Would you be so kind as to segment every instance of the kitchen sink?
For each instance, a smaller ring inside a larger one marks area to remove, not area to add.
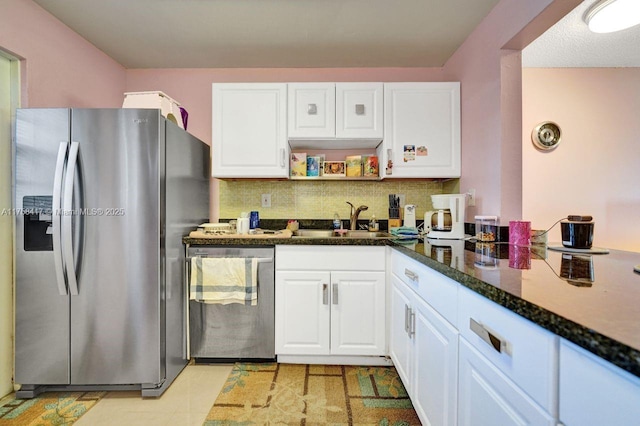
[[[389,233],[378,231],[372,232],[365,230],[350,230],[346,232],[345,237],[350,238],[390,238],[393,236]]]
[[[366,230],[344,230],[340,232],[331,230],[309,229],[300,229],[293,232],[293,237],[318,238],[357,238],[361,239],[378,238],[390,238],[393,236],[389,233],[378,231],[374,232],[370,232]]]
[[[300,229],[293,232],[293,236],[303,237],[310,238],[327,238],[334,237],[335,235],[333,230],[306,229]]]

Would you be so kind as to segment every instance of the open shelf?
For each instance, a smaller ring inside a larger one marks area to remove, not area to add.
[[[290,176],[288,180],[313,181],[323,180],[340,181],[378,181],[382,180],[380,176],[374,177],[360,177],[326,176]]]

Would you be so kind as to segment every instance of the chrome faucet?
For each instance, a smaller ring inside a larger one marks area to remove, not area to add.
[[[359,215],[361,211],[364,211],[368,209],[368,206],[362,205],[357,208],[351,203],[347,201],[346,203],[350,205],[351,206],[350,217],[350,230],[356,230],[357,220]]]

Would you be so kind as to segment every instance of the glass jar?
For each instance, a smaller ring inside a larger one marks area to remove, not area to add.
[[[475,233],[477,241],[486,242],[492,242],[496,241],[496,239],[498,228],[498,220],[497,216],[475,216]]]

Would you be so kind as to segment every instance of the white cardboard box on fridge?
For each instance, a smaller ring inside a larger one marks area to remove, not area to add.
[[[123,104],[123,108],[147,108],[160,109],[163,116],[169,120],[177,124],[180,128],[185,129],[179,103],[160,91],[147,91],[145,92],[128,92],[124,94],[125,98]]]

